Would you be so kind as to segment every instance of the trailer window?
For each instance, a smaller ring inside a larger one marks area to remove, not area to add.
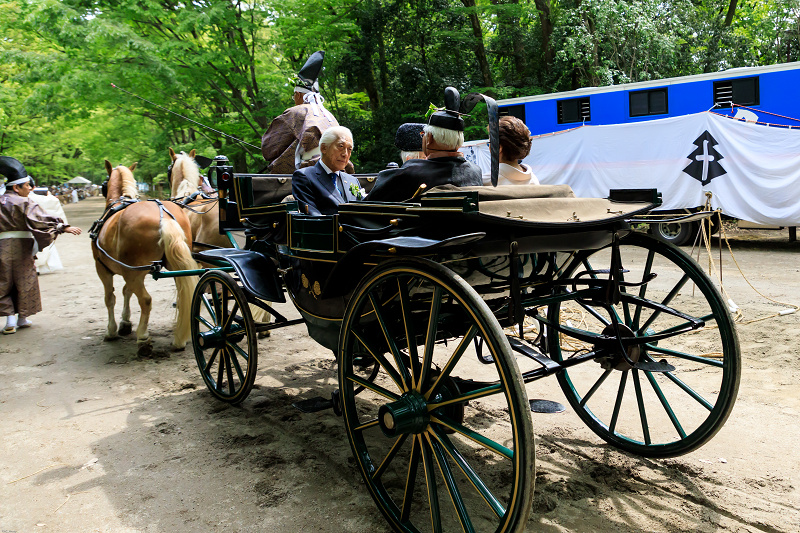
[[[591,120],[590,105],[590,98],[584,98],[561,100],[557,102],[558,124],[583,122]]]
[[[629,93],[629,116],[634,117],[668,113],[667,88],[658,89],[638,91]]]
[[[729,80],[723,80],[714,82],[714,104],[725,105],[735,104],[742,105],[759,105],[759,90],[758,77],[750,77],[748,78],[740,78]]]
[[[524,124],[526,121],[525,106],[526,105],[522,104],[515,105],[505,106],[499,108],[499,116],[510,116],[520,119]]]

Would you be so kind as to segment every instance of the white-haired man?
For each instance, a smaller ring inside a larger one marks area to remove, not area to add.
[[[406,161],[401,168],[385,170],[379,173],[375,185],[367,197],[367,201],[404,201],[414,197],[424,191],[440,185],[450,184],[458,186],[482,186],[481,168],[467,161],[458,150],[463,144],[464,123],[457,111],[460,98],[457,90],[449,86],[445,91],[445,109],[434,113],[423,128],[422,149],[427,159],[414,159]]]
[[[294,172],[292,179],[292,194],[298,203],[301,212],[313,215],[329,215],[337,212],[339,204],[360,199],[360,186],[357,179],[344,171],[350,161],[350,157],[354,146],[352,133],[347,127],[335,126],[325,131],[320,138],[321,159],[313,166],[300,169]]]
[[[339,125],[337,120],[323,105],[324,100],[319,91],[318,78],[322,70],[324,51],[318,51],[311,55],[298,74],[293,96],[295,106],[285,110],[281,115],[275,118],[262,138],[261,151],[266,160],[270,162],[268,169],[271,174],[292,174],[296,169],[313,165],[319,157],[319,141],[323,132],[331,127]]]

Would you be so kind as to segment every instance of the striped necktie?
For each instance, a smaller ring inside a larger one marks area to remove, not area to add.
[[[344,193],[339,186],[338,174],[336,173],[331,173],[330,176],[333,180],[334,188],[341,194],[342,198],[346,199],[346,197]]]

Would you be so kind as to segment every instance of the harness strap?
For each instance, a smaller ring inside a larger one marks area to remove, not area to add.
[[[131,266],[124,263],[113,257],[101,247],[98,238],[101,228],[111,215],[141,200],[135,199],[129,199],[125,198],[119,200],[107,208],[100,219],[96,220],[90,230],[90,237],[99,251],[106,257],[118,265],[124,268],[137,271],[144,270],[154,271],[158,268],[156,263],[152,263],[148,265]],[[151,201],[156,203],[159,209],[159,222],[163,221],[164,212],[174,220],[176,220],[175,216],[165,208],[162,202],[157,199],[149,199],[145,201]],[[103,265],[107,270],[109,268]]]
[[[180,207],[184,209],[199,215],[204,215],[209,211],[199,211],[188,205],[196,200],[198,196],[202,197],[205,201],[197,205],[204,206],[215,203],[219,201],[219,197],[212,197],[199,190],[190,195],[179,198],[178,197],[170,199],[173,202]]]

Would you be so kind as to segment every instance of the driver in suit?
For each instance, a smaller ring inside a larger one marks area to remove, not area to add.
[[[292,195],[298,203],[300,212],[312,215],[328,215],[337,213],[339,204],[361,199],[362,192],[357,178],[343,171],[349,163],[354,144],[351,130],[342,126],[336,126],[326,129],[319,140],[321,158],[314,166],[303,168],[295,171],[292,177]]]

